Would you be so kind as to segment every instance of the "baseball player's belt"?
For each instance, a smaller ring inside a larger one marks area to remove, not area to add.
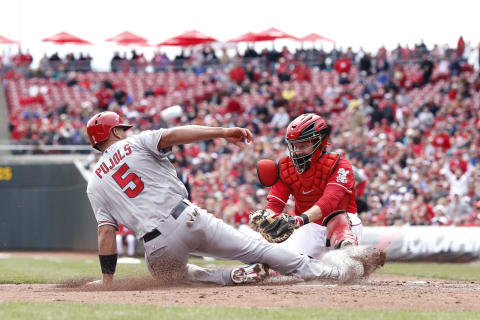
[[[170,214],[174,219],[177,219],[181,214],[189,205],[190,204],[188,204],[182,200],[172,210]],[[155,229],[150,232],[145,234],[143,237],[143,239],[145,243],[150,241],[161,235],[160,231],[156,229]]]

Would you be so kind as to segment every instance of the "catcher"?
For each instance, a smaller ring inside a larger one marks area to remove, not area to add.
[[[354,176],[351,164],[338,154],[325,152],[331,128],[320,116],[313,114],[303,114],[292,121],[288,126],[285,139],[288,146],[289,156],[283,158],[277,163],[270,160],[260,160],[257,165],[257,172],[261,183],[271,189],[267,197],[267,204],[265,209],[254,211],[250,216],[250,225],[254,230],[259,231],[268,242],[280,242],[288,248],[296,252],[315,258],[321,257],[329,247],[336,249],[351,245],[358,245],[362,235],[362,224],[356,213],[357,211],[354,184]],[[295,201],[295,216],[282,213],[291,194]]]

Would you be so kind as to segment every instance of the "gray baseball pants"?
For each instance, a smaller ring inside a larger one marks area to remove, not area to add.
[[[238,260],[246,264],[263,263],[283,275],[289,275],[299,277],[305,280],[318,279],[333,279],[338,281],[342,276],[337,268],[327,265],[321,262],[296,253],[279,245],[256,239],[250,238],[211,214],[186,200],[183,200],[173,211],[178,213],[171,215],[156,228],[160,234],[154,238],[144,243],[147,266],[150,272],[154,277],[170,281],[174,280],[187,279],[191,281],[207,282],[225,285],[233,284],[231,277],[232,268],[222,269],[207,269],[187,264],[190,253],[196,255]]]

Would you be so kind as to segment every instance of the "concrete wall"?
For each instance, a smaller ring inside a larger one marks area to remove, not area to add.
[[[24,163],[0,159],[0,250],[97,250],[97,226],[86,193],[86,182],[73,163],[37,163]]]

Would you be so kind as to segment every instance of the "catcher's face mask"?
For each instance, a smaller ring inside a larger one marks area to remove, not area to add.
[[[317,152],[319,156],[324,151],[328,141],[328,137],[330,133],[330,127],[320,116],[313,114],[303,114],[292,121],[289,125],[287,129],[285,140],[288,146],[290,156],[298,173],[302,173],[309,170],[312,158],[316,157]]]
[[[315,152],[321,145],[322,139],[318,138],[310,139],[290,141],[291,140],[286,139],[290,155],[295,167],[299,173],[302,173],[309,169],[312,158]]]

